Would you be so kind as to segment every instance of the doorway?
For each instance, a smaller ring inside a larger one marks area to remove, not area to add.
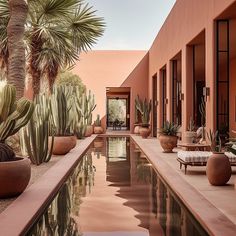
[[[120,87],[122,88],[108,88],[106,89],[107,93],[106,92],[107,102],[107,110],[106,121],[107,129],[116,130],[129,130],[130,128],[130,88],[124,88]]]
[[[153,137],[157,137],[157,75],[156,73],[153,77],[152,86],[153,91],[152,94],[152,109],[153,113],[151,114],[153,114],[152,121],[152,125]]]

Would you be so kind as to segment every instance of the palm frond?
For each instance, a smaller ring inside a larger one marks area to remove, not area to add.
[[[96,10],[95,12],[90,6],[89,8],[88,4],[84,6],[82,5],[81,4],[74,14],[69,20],[69,25],[68,29],[69,29],[73,38],[73,42],[76,47],[80,50],[85,50],[90,49],[93,44],[96,43],[97,38],[103,35],[103,34],[105,27],[104,19],[101,17],[96,17],[95,14]]]
[[[9,11],[8,0],[0,0],[0,18],[5,18],[9,19],[10,12]]]

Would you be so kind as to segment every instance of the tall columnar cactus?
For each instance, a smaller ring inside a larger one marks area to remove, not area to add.
[[[86,115],[85,117],[87,121],[87,125],[92,125],[92,113],[96,107],[94,95],[92,95],[90,90],[89,89],[89,93],[86,99],[86,104],[87,110]]]
[[[70,126],[71,122],[70,117],[70,111],[72,107],[73,102],[72,101],[72,96],[70,93],[70,89],[64,88],[68,86],[59,85],[61,86],[55,86],[52,94],[50,99],[50,103],[52,114],[52,123],[55,129],[55,134],[58,136],[64,136],[69,134],[70,132]]]
[[[101,115],[97,114],[97,117],[94,123],[95,126],[101,126],[101,123],[100,116]]]
[[[144,125],[148,125],[150,120],[151,104],[151,100],[148,102],[146,98],[145,99],[144,101],[140,100],[140,99],[138,96],[137,99],[135,101],[136,105],[135,103],[137,109],[140,113],[142,117],[142,124]]]
[[[9,149],[7,152],[3,151],[5,152],[9,159],[7,160],[11,160],[15,155],[11,149],[5,144],[4,143],[6,139],[7,138],[12,135],[13,135],[18,132],[21,128],[27,124],[32,115],[34,110],[34,103],[24,98],[19,99],[21,100],[16,101],[16,90],[14,86],[10,85],[6,85],[1,89],[0,94],[0,140],[1,146],[5,145],[5,149],[1,148],[1,151],[8,149]],[[0,156],[2,157],[6,155],[5,154],[1,152]],[[6,158],[2,159],[0,157],[0,161],[6,161]],[[9,153],[10,152],[13,154],[9,155]]]
[[[35,102],[36,102],[35,111],[28,124],[24,129],[24,140],[26,147],[27,152],[32,163],[38,165],[39,165],[44,162],[48,162],[51,158],[54,138],[52,135],[52,138],[50,148],[48,148],[48,145],[50,124],[49,120],[51,111],[49,99],[44,95],[40,95],[36,97]]]

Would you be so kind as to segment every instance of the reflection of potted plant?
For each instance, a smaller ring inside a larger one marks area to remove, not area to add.
[[[23,192],[27,186],[30,179],[31,172],[29,158],[25,158],[27,159],[16,157],[14,152],[11,147],[5,144],[5,140],[10,136],[18,132],[21,128],[27,124],[33,113],[34,109],[34,104],[26,99],[22,98],[16,102],[16,89],[11,85],[5,85],[0,92],[0,174],[0,197],[11,197],[19,194]]]
[[[208,159],[207,163],[206,172],[209,182],[213,185],[217,185],[217,186],[226,184],[230,178],[231,176],[231,166],[229,160],[229,158],[222,152],[221,145],[221,141],[218,134],[217,130],[215,133],[210,130],[207,134],[209,141],[210,141],[211,149],[213,153]]]
[[[150,120],[151,104],[151,100],[148,102],[146,98],[144,101],[138,100],[140,101],[136,103],[137,108],[141,115],[142,121],[140,129],[139,127],[139,131],[140,135],[144,138],[147,138],[150,134],[151,133],[151,129],[149,128],[150,124],[149,125]]]
[[[190,118],[188,128],[187,132],[186,130],[185,133],[185,142],[188,143],[193,143],[195,138],[196,138],[197,134],[195,130],[194,132],[195,128],[195,123],[193,119],[192,118],[191,116]]]
[[[101,124],[100,115],[97,115],[97,117],[94,123],[94,133],[97,134],[102,134],[103,132],[103,127],[102,129]]]
[[[180,127],[179,125],[172,123],[168,121],[166,121],[163,126],[163,127],[159,129],[159,134],[160,134],[159,138],[160,142],[161,145],[164,150],[164,152],[168,153],[172,152],[173,148],[177,146],[177,142],[178,138],[177,134]]]

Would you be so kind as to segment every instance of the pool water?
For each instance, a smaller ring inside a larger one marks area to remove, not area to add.
[[[47,235],[72,236],[78,235],[91,236],[104,236],[108,235],[127,236],[131,235],[136,236],[143,236],[147,235],[154,236],[199,236],[208,235],[186,208],[158,175],[139,148],[128,138],[121,137],[111,137],[107,138],[97,138],[88,151],[79,162],[77,166],[59,192],[40,218],[36,223],[29,231],[27,235],[43,236]]]

